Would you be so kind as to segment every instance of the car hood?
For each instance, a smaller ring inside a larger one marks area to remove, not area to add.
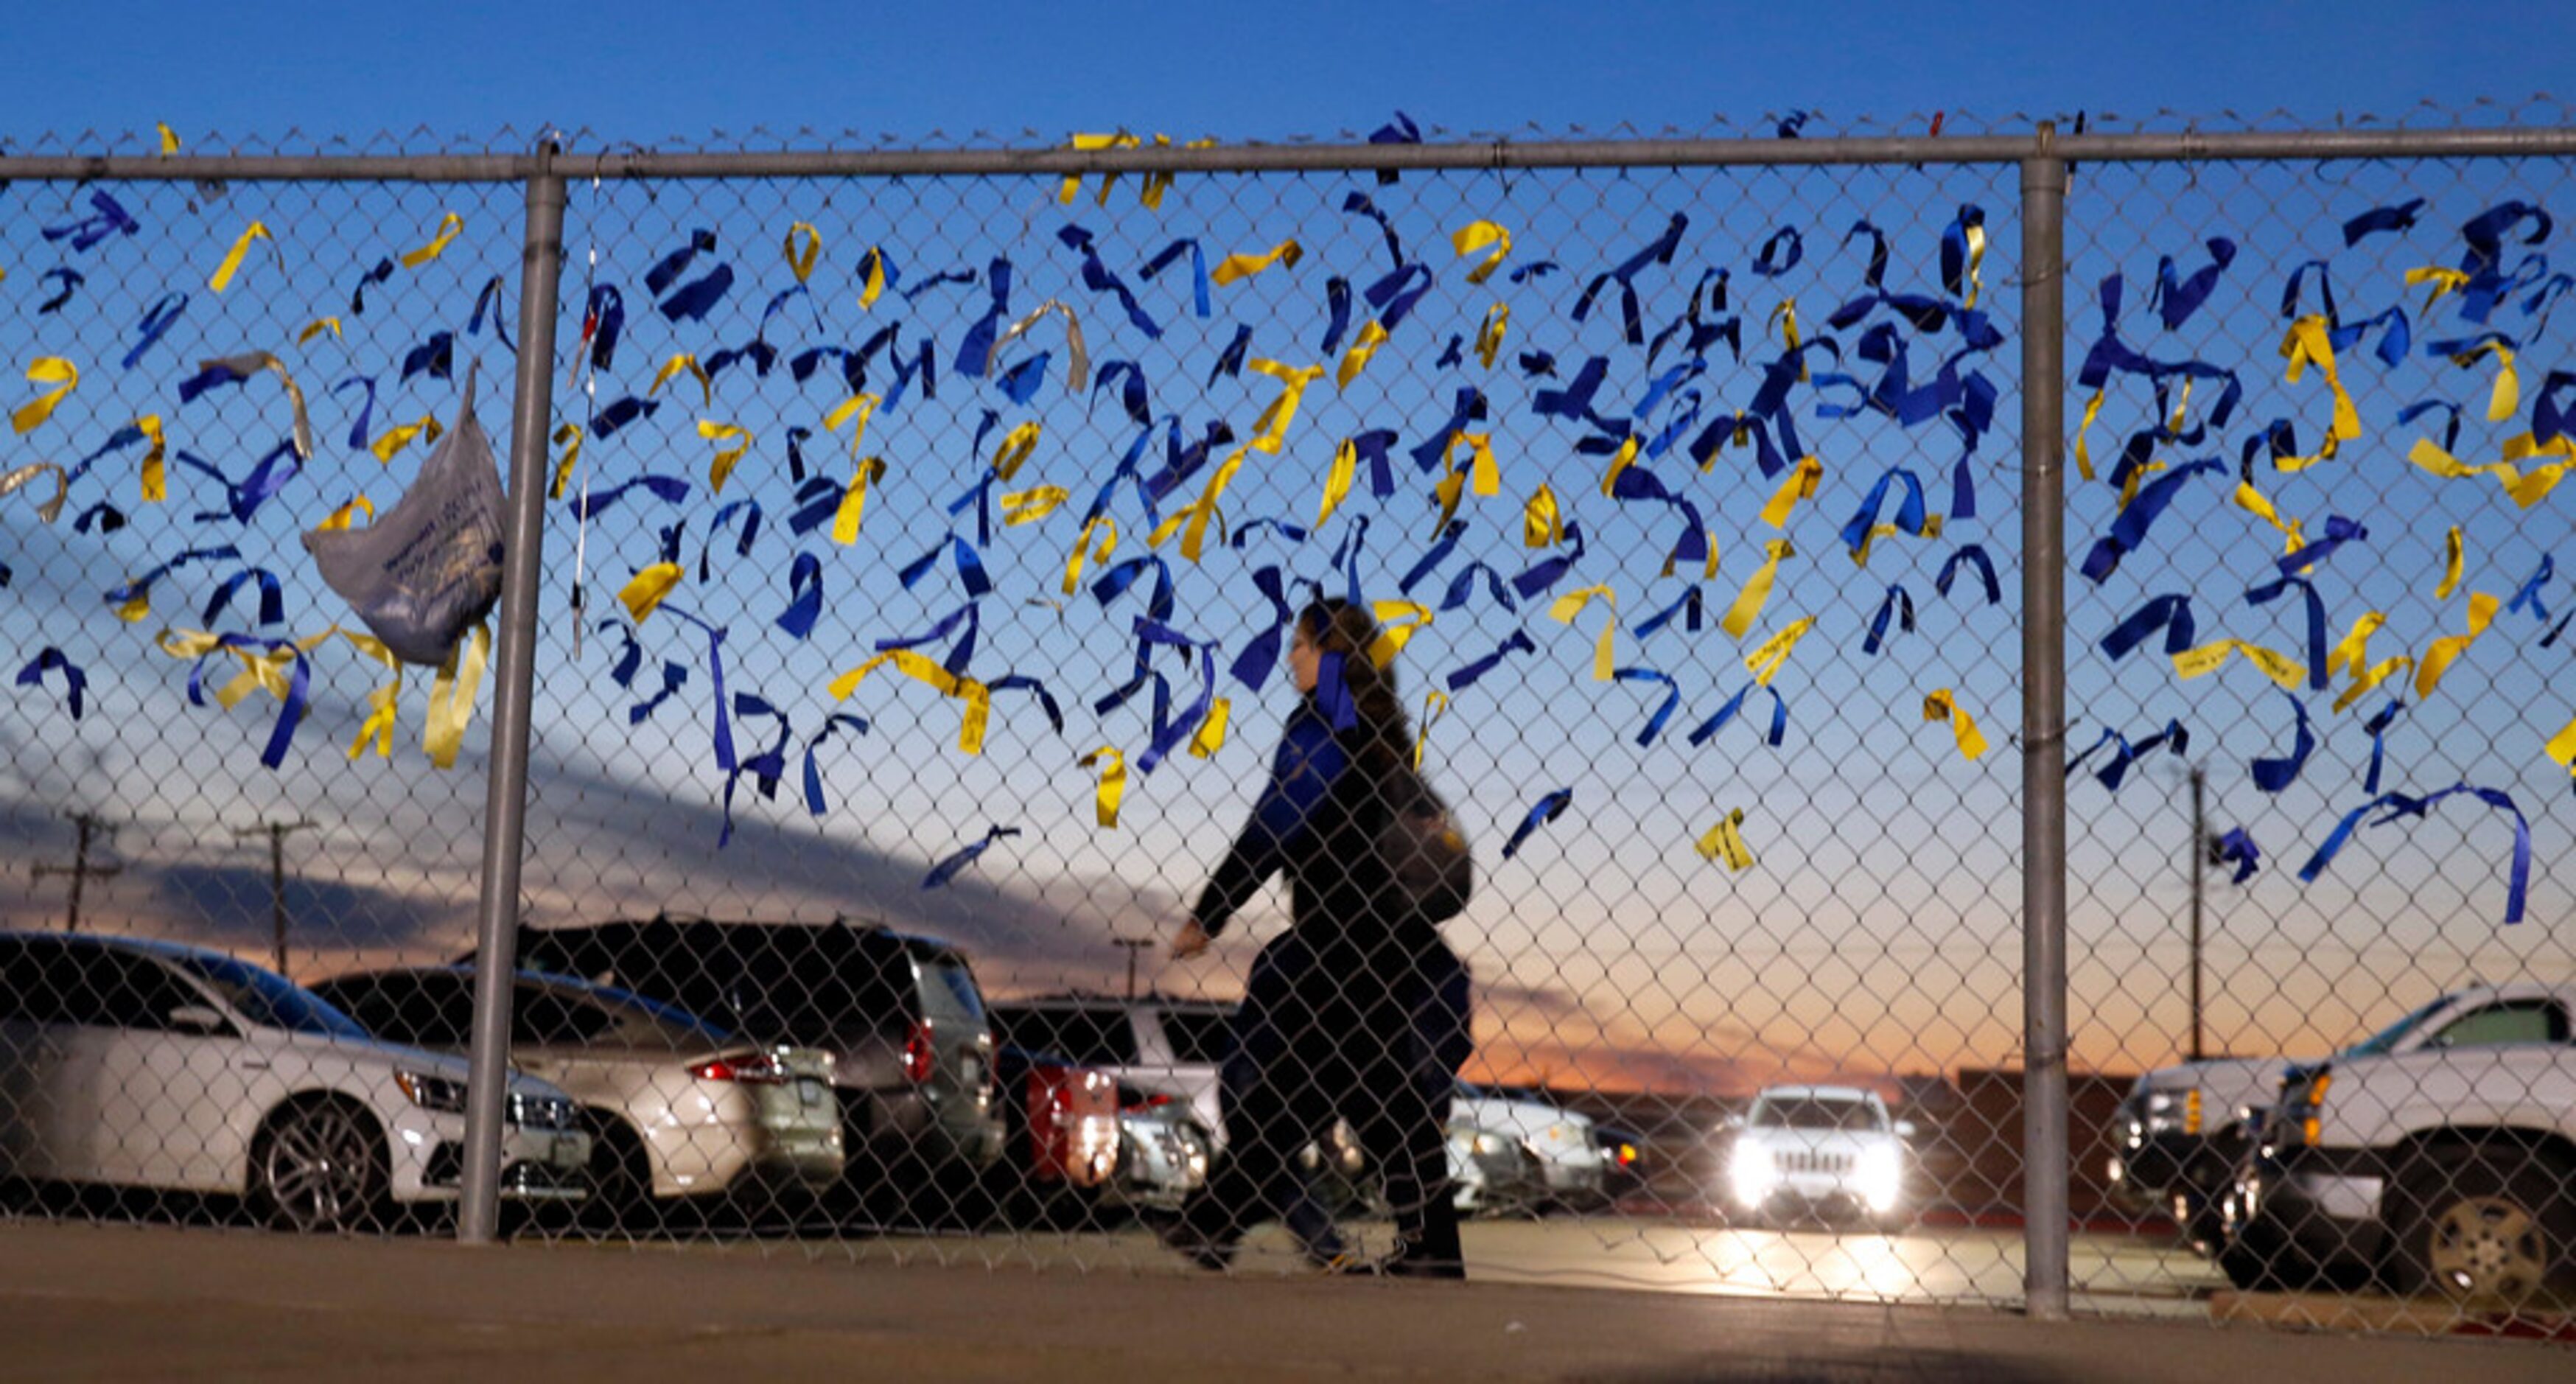
[[[1778,1151],[1825,1153],[1857,1153],[1871,1148],[1895,1146],[1899,1141],[1891,1131],[1863,1130],[1814,1130],[1779,1128],[1750,1128],[1738,1133],[1739,1145]]]
[[[2226,1118],[2238,1105],[2270,1105],[2284,1073],[2292,1064],[2289,1058],[2268,1057],[2206,1059],[2152,1070],[2139,1078],[2134,1094],[2201,1090],[2209,1118]]]

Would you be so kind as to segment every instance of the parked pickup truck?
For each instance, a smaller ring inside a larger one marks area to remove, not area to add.
[[[2321,1280],[2377,1279],[2401,1294],[2436,1289],[2477,1305],[2515,1307],[2576,1271],[2576,1041],[2570,1041],[2576,986],[2515,985],[2464,990],[2419,1013],[2398,1041],[2376,1051],[2361,1047],[2289,1072],[2229,1200],[2220,1265],[2239,1287],[2302,1287]]]
[[[2222,1057],[2176,1064],[2141,1075],[2115,1117],[2111,1134],[2117,1146],[2108,1170],[2112,1196],[2135,1208],[2167,1211],[2199,1252],[2214,1256],[2224,1237],[2225,1203],[2233,1192],[2236,1175],[2294,1063],[2286,1058]],[[2550,1002],[2567,1009],[2576,989],[2520,983],[2503,986],[2477,986],[2439,997],[2335,1055],[2338,1060],[2411,1051],[2427,1046],[2474,1046],[2495,1040],[2485,1035],[2519,1031],[2510,1021],[2498,1027],[2495,1012]]]

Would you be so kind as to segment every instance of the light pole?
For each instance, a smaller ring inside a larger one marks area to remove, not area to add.
[[[233,833],[238,839],[266,835],[270,841],[272,922],[275,968],[280,975],[288,974],[287,947],[287,917],[284,898],[283,842],[286,836],[296,831],[318,828],[319,824],[309,819],[299,819],[290,823],[264,822],[254,826],[234,829]]]
[[[2192,814],[2190,939],[2189,944],[2189,980],[2190,1028],[2189,1060],[2197,1062],[2204,1058],[2203,1025],[2202,955],[2203,948],[2205,875],[2209,854],[2209,840],[2205,817],[2205,771],[2195,764],[2190,773]]]
[[[1125,998],[1131,1002],[1136,998],[1138,974],[1138,955],[1140,951],[1155,945],[1155,938],[1113,938],[1113,944],[1127,950],[1127,960]]]
[[[84,882],[87,878],[110,878],[120,873],[121,866],[93,867],[88,863],[94,831],[105,822],[94,814],[83,811],[69,814],[69,818],[76,826],[75,862],[67,866],[37,863],[30,867],[31,877],[39,879],[52,875],[66,875],[70,880],[65,932],[74,933],[78,929]]]

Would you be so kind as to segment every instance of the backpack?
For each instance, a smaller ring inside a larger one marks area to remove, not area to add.
[[[1448,806],[1415,768],[1400,763],[1385,775],[1384,792],[1388,813],[1378,835],[1377,850],[1412,918],[1437,924],[1463,912],[1473,892],[1474,870],[1470,849]]]

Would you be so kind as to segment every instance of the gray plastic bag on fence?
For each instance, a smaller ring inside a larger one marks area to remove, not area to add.
[[[460,636],[488,614],[498,599],[502,582],[506,508],[496,460],[474,412],[475,378],[470,367],[457,416],[397,504],[365,528],[307,531],[301,538],[327,585],[346,600],[371,631],[402,661],[435,667],[445,662]]]

